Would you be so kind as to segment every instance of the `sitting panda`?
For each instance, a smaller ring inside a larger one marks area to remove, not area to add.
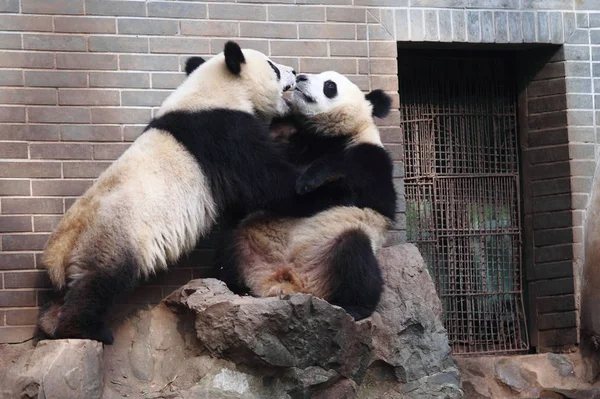
[[[193,248],[199,239],[210,231],[218,217],[229,214],[243,215],[263,208],[285,215],[311,215],[323,201],[311,200],[311,194],[301,198],[294,188],[299,173],[284,157],[269,135],[268,124],[272,118],[287,112],[288,106],[281,94],[295,84],[295,71],[291,68],[273,63],[262,53],[248,49],[242,50],[235,42],[228,42],[220,54],[205,62],[199,57],[191,58],[186,65],[187,78],[164,102],[141,136],[101,175],[95,183],[66,213],[49,239],[43,255],[43,263],[49,274],[57,297],[40,312],[38,328],[50,338],[88,338],[111,344],[114,338],[102,320],[118,295],[134,287],[139,278],[146,277],[164,269]]]
[[[382,90],[375,90],[365,96],[349,79],[335,72],[326,72],[316,75],[298,74],[291,102],[293,114],[272,124],[274,136],[284,143],[288,159],[304,173],[297,180],[298,193],[311,193],[334,204],[329,209],[308,218],[286,218],[263,212],[258,212],[249,216],[236,228],[224,236],[215,254],[214,263],[217,275],[235,292],[263,296],[279,296],[291,293],[310,293],[342,307],[357,320],[370,316],[378,304],[383,287],[382,275],[375,254],[384,244],[388,230],[395,217],[396,195],[392,177],[393,164],[390,156],[383,146],[373,117],[385,117],[390,110],[391,100]]]

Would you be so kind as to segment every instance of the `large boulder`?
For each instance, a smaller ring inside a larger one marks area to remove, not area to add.
[[[81,398],[98,399],[102,397],[103,381],[103,357],[102,344],[96,341],[84,340],[55,340],[53,341],[42,341],[33,349],[25,351],[22,356],[16,357],[9,364],[5,364],[0,390],[2,397],[11,398],[46,398],[77,399]]]
[[[104,347],[102,373],[102,347],[97,342],[76,340],[41,341],[35,349],[28,349],[11,361],[10,397],[68,398],[73,397],[102,398],[140,397],[149,398],[452,398],[462,397],[457,369],[451,357],[445,331],[440,321],[441,305],[418,249],[412,245],[402,245],[380,250],[379,257],[386,285],[379,307],[372,317],[356,323],[343,309],[310,295],[296,294],[281,298],[258,298],[234,295],[221,281],[213,279],[194,280],[177,290],[156,307],[137,312],[116,327],[114,345]]]

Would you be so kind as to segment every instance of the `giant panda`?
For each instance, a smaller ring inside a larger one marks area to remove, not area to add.
[[[42,309],[38,322],[39,330],[50,338],[88,338],[109,344],[113,342],[112,332],[104,325],[104,317],[118,295],[133,288],[138,280],[164,269],[194,247],[198,239],[210,231],[218,217],[229,214],[242,215],[263,208],[286,215],[311,215],[325,202],[311,200],[311,194],[302,197],[296,194],[295,185],[299,173],[284,157],[269,136],[268,121],[288,111],[282,92],[295,84],[295,71],[290,67],[275,64],[260,52],[241,48],[234,42],[226,42],[223,52],[207,61],[197,57],[189,59],[186,65],[187,78],[164,102],[141,136],[102,174],[91,188],[70,207],[50,237],[43,254],[43,261],[57,296]]]
[[[214,266],[217,274],[234,292],[251,294],[257,296],[280,296],[292,293],[310,293],[342,307],[357,320],[370,316],[378,304],[383,287],[382,275],[375,254],[384,244],[388,230],[395,218],[396,204],[396,192],[393,183],[393,165],[390,155],[383,146],[373,117],[385,117],[390,109],[392,99],[381,90],[374,90],[365,96],[360,89],[347,78],[331,71],[315,75],[303,74],[297,76],[296,86],[291,99],[292,115],[274,122],[272,130],[287,149],[287,156],[303,174],[298,178],[297,189],[300,194],[310,192],[331,202],[331,207],[311,217],[299,218],[287,218],[265,212],[258,212],[248,216],[233,230],[223,236],[214,258]]]

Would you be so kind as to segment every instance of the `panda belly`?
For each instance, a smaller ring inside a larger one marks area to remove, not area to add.
[[[216,211],[204,174],[193,157],[170,134],[156,130],[150,130],[140,136],[124,154],[100,176],[98,180],[67,212],[52,235],[44,252],[44,263],[55,286],[60,289],[69,281],[74,281],[91,271],[116,269],[126,264],[128,268],[134,268],[134,277],[147,276],[166,267],[183,253],[193,248],[200,235],[206,233],[214,223]]]
[[[336,254],[348,232],[362,235],[368,240],[373,253],[377,252],[382,246],[386,238],[389,222],[385,217],[369,209],[362,209],[354,207],[335,207],[308,218],[300,219],[289,219],[270,216],[254,216],[244,221],[236,231],[235,236],[239,271],[243,281],[255,296],[273,296],[301,292],[315,295],[327,300],[332,299],[337,271],[333,270]]]

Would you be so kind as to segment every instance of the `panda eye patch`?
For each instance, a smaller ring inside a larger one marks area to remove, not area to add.
[[[279,69],[270,61],[268,61],[268,62],[271,67],[275,72],[277,76],[277,80],[279,80],[281,79],[281,75]]]
[[[324,85],[323,92],[326,97],[331,99],[337,95],[337,87],[336,83],[330,80],[329,80],[324,83]]]

